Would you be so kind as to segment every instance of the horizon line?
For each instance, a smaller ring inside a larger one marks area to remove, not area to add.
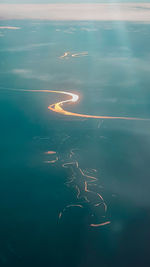
[[[63,21],[119,21],[142,22],[150,22],[150,3],[145,2],[145,3],[138,3],[88,3],[87,4],[83,3],[78,3],[76,4],[72,3],[66,4],[68,3],[62,4],[58,3],[54,4],[0,4],[0,20],[22,20],[26,19],[37,20]]]

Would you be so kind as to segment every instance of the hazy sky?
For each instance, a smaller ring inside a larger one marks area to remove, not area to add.
[[[30,19],[53,20],[84,20],[82,21],[91,20],[100,20],[107,21],[105,20],[114,21],[112,20],[118,21],[122,20],[127,21],[141,21],[150,22],[150,4],[146,3],[140,4],[142,3],[128,3],[124,4],[120,3],[120,4],[65,4],[51,4],[47,5],[43,4],[21,5],[18,4],[11,6],[8,4],[4,4],[0,6],[0,20],[7,19]]]
[[[18,3],[19,4],[24,3],[22,4],[32,3],[36,4],[37,2],[37,4],[42,3],[40,4],[49,3],[117,3],[115,2],[122,3],[126,2],[130,3],[135,2],[139,3],[143,3],[145,2],[150,3],[150,0],[143,0],[145,1],[137,0],[0,0],[0,3],[5,3],[5,4],[9,3],[13,4],[14,2],[14,4]]]

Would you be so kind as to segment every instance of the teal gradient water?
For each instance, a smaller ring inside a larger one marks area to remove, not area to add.
[[[150,118],[150,68],[149,64],[150,56],[150,24],[144,24],[117,22],[79,22],[73,23],[30,21],[1,21],[1,25],[18,26],[19,30],[0,29],[0,118],[0,208],[1,212],[0,229],[0,266],[22,267],[27,266],[71,266],[76,267],[119,266],[149,266],[150,232],[149,228],[150,216],[150,197],[149,193],[150,181],[150,121],[95,120],[67,117],[48,110],[49,105],[66,98],[63,96],[54,94],[25,92],[21,89],[34,90],[43,89],[74,92],[80,95],[79,103],[65,107],[68,110],[79,113],[95,115],[126,116],[131,117]],[[100,193],[108,208],[106,214],[101,210],[93,216],[95,199],[90,196],[90,203],[83,200],[85,193],[81,191],[81,199],[78,199],[77,188],[83,189],[84,178],[76,167],[64,168],[63,165],[72,161],[77,161],[81,169],[87,174],[98,178],[91,189],[95,194]],[[77,53],[88,52],[87,56],[59,58],[67,51],[71,53]],[[101,220],[112,222],[102,227],[90,227],[90,223]],[[68,208],[59,220],[59,214],[69,205],[83,204],[83,208],[77,207]],[[48,151],[55,151],[59,159],[53,163],[46,163],[56,159],[54,155],[44,153]],[[73,182],[67,184],[73,176]],[[20,91],[15,91],[11,89],[20,89]]]

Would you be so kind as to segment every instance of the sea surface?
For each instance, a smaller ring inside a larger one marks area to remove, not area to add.
[[[150,98],[150,24],[145,24],[118,22],[59,22],[25,21],[1,21],[1,26],[19,27],[15,29],[0,29],[0,165],[0,266],[13,267],[39,266],[44,267],[116,267],[150,266],[150,143]],[[114,119],[97,119],[63,115],[48,109],[50,105],[70,98],[64,94],[45,92],[40,90],[49,90],[70,92],[79,96],[79,100],[75,103],[67,103],[62,106],[64,110],[76,113],[91,115],[133,118],[132,120]]]

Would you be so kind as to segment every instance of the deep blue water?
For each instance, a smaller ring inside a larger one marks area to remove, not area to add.
[[[0,266],[20,267],[25,266],[71,266],[75,267],[108,266],[149,266],[150,232],[149,228],[150,218],[150,166],[149,162],[150,154],[150,121],[142,121],[108,120],[74,118],[61,115],[48,110],[48,106],[66,97],[60,95],[44,93],[25,92],[20,90],[61,90],[78,93],[80,97],[79,103],[66,106],[68,110],[85,114],[136,117],[141,118],[150,118],[150,77],[149,73],[150,45],[150,24],[134,24],[121,22],[115,23],[74,22],[62,23],[58,22],[26,21],[2,21],[1,25],[18,26],[21,30],[0,30],[0,120],[1,124],[0,135],[0,208],[1,212],[0,229]],[[68,51],[74,53],[88,52],[88,56],[58,58]],[[107,207],[106,213],[103,205],[96,207],[100,199],[97,194],[102,196]],[[89,225],[101,223],[111,221],[108,225],[93,228]],[[87,175],[97,178],[92,184],[88,176],[83,176],[80,169]],[[89,192],[85,192],[85,181],[88,185]],[[46,154],[47,151],[54,151],[56,154]],[[55,160],[57,156],[57,161],[53,163],[46,163]],[[60,212],[64,213],[59,220]],[[12,91],[17,88],[21,91]]]

